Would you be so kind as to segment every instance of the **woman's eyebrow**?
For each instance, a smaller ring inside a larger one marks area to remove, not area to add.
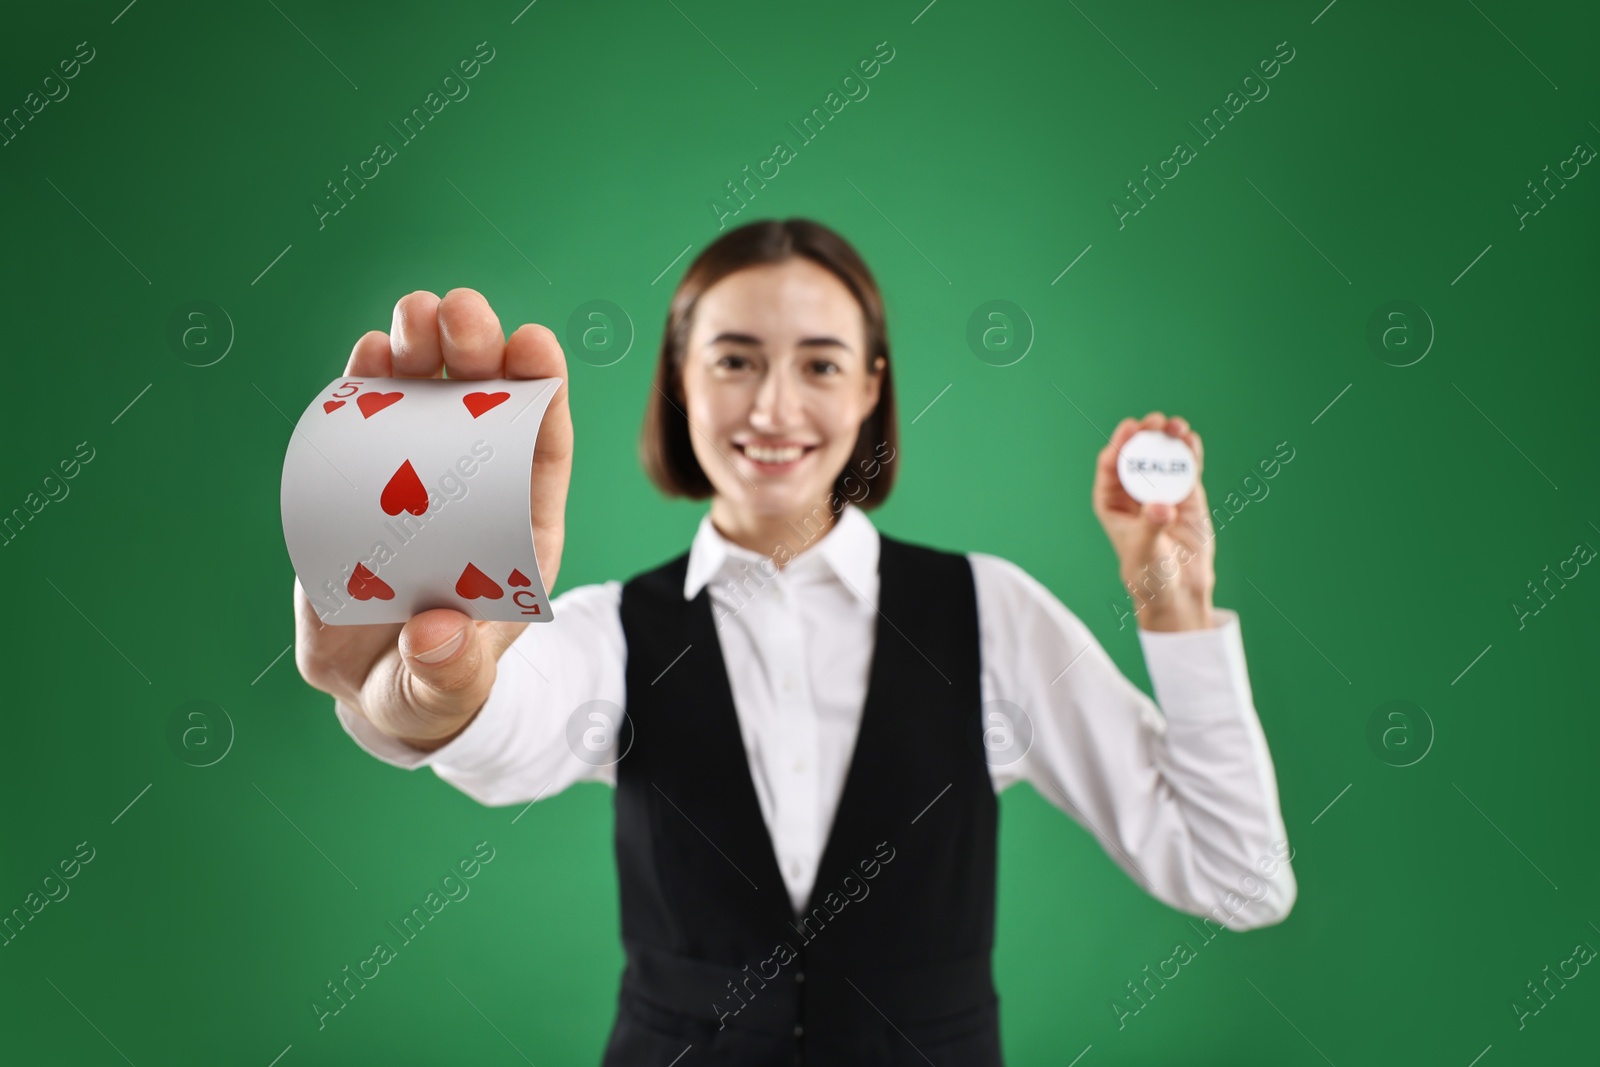
[[[723,342],[741,343],[759,347],[762,343],[759,338],[752,335],[728,331],[723,331],[707,342],[708,346]],[[806,337],[797,343],[802,347],[820,347],[835,346],[851,350],[849,345],[831,336]]]

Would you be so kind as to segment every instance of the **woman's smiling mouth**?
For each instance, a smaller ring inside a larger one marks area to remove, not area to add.
[[[746,459],[759,469],[773,471],[789,469],[799,462],[804,456],[815,450],[818,446],[795,443],[773,444],[760,444],[752,442],[735,442],[735,446]]]

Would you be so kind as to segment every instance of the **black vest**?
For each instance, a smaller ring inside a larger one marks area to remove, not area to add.
[[[688,553],[623,584],[620,615],[627,641],[625,754],[616,765],[615,838],[625,970],[604,1066],[907,1064],[972,1067],[1001,1064],[998,1003],[991,976],[998,811],[982,738],[978,618],[973,576],[966,557],[880,536],[880,597],[869,683],[853,757],[804,916],[795,915],[759,805],[713,617],[709,583],[691,602],[682,597]]]

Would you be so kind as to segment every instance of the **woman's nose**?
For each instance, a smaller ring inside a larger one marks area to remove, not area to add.
[[[751,418],[753,424],[770,432],[782,430],[793,426],[798,418],[798,403],[797,392],[781,372],[769,372],[764,377],[758,389],[755,405]]]

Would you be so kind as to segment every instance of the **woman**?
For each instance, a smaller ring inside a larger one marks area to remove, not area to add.
[[[1202,455],[1201,438],[1180,418],[1124,419],[1099,455],[1092,500],[1137,603],[1140,639],[1161,708],[1124,678],[1081,620],[1017,566],[991,555],[950,553],[880,535],[863,513],[887,499],[898,464],[897,425],[883,300],[870,273],[846,240],[813,221],[755,222],[719,237],[689,267],[672,300],[641,440],[644,466],[665,493],[712,501],[688,552],[632,579],[579,587],[555,598],[552,623],[527,629],[434,609],[400,626],[321,627],[297,585],[297,662],[309,683],[335,696],[340,722],[367,751],[399,767],[423,766],[487,805],[525,804],[586,778],[615,785],[615,839],[626,968],[605,1064],[1000,1063],[998,1004],[992,983],[997,792],[1021,779],[1080,822],[1143,888],[1174,907],[1238,931],[1282,920],[1296,897],[1271,761],[1251,699],[1235,613],[1212,605],[1214,547],[1203,486],[1180,505],[1137,505],[1120,486],[1114,465],[1123,442],[1141,427],[1168,432]],[[356,343],[349,375],[566,378],[564,356],[549,329],[525,324],[504,341],[498,319],[475,291],[402,298],[390,337],[374,330]],[[532,485],[533,534],[547,589],[556,588],[573,438],[564,383],[540,428]]]

